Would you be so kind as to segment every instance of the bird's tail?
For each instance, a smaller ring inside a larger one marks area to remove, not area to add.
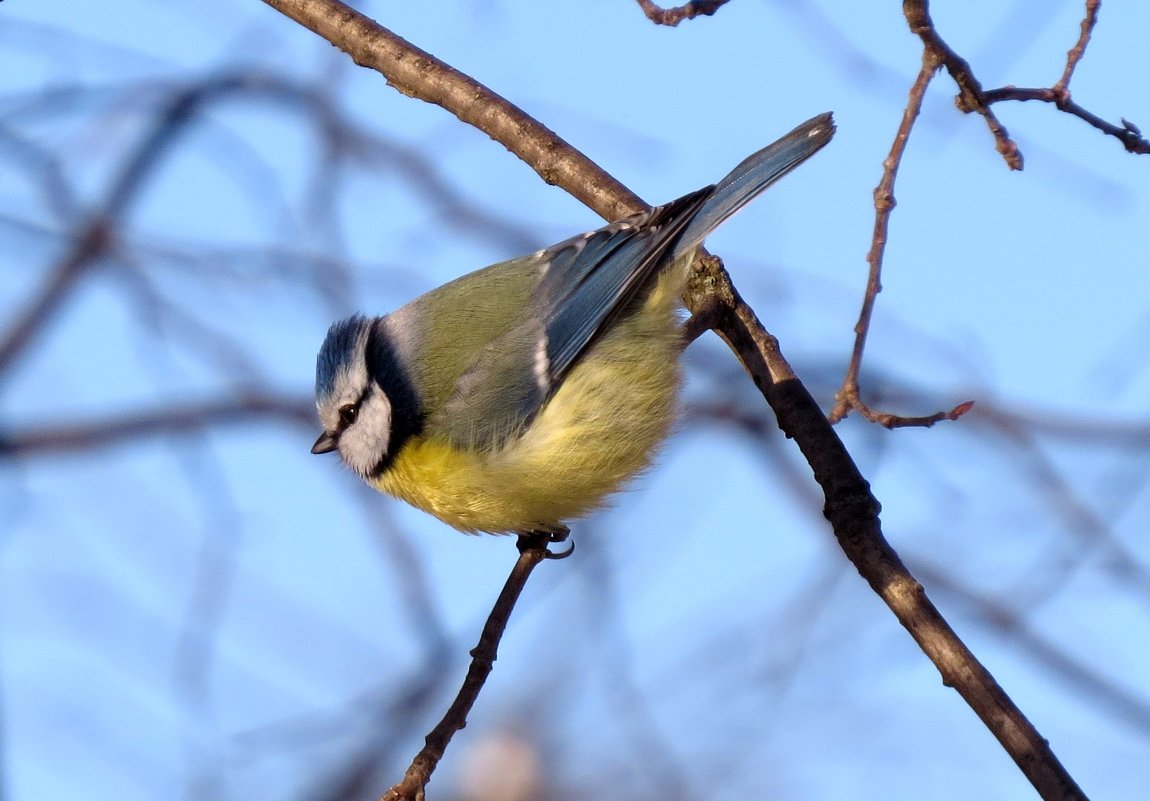
[[[683,255],[703,241],[707,235],[775,182],[814,154],[830,141],[835,131],[832,114],[828,112],[806,121],[778,140],[746,158],[727,175],[715,184],[713,191],[687,226],[675,246],[674,257]]]

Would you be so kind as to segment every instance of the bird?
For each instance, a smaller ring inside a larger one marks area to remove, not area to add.
[[[648,465],[675,423],[680,382],[679,356],[684,346],[681,299],[693,258],[711,231],[830,141],[835,130],[831,113],[807,121],[747,158],[715,184],[525,256],[482,268],[437,287],[384,316],[355,315],[331,324],[316,359],[316,407],[323,430],[310,451],[316,455],[338,451],[343,463],[372,487],[403,500],[463,532],[566,538],[569,523],[600,507]]]

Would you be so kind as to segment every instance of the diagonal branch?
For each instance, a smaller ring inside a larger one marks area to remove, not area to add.
[[[564,140],[498,94],[383,27],[338,0],[264,0],[267,4],[345,51],[358,65],[380,72],[397,91],[441,107],[506,146],[551,185],[558,185],[607,219],[618,219],[648,208],[641,199]]]

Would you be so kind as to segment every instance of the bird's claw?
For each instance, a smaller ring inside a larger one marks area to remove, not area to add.
[[[553,560],[565,559],[575,551],[575,544],[573,540],[569,540],[570,530],[565,526],[559,529],[547,531],[535,531],[519,535],[517,546],[520,552],[532,549],[542,549],[544,553],[544,559]],[[548,549],[549,544],[568,542],[568,547],[562,551],[553,552]]]

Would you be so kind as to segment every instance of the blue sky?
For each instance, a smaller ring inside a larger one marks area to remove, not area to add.
[[[356,310],[381,313],[455,275],[599,225],[595,216],[484,136],[401,94],[259,2],[75,4],[52,0],[5,0],[0,9],[0,331],[43,281],[76,219],[97,204],[168,91],[214,73],[254,70],[330,91],[338,116],[364,133],[336,177],[323,169],[324,135],[297,109],[243,98],[214,105],[152,177],[122,223],[120,253],[89,273],[59,315],[0,382],[0,430],[14,432],[220,398],[252,385],[307,404],[316,349],[330,320]],[[515,554],[508,540],[462,537],[418,512],[365,492],[335,462],[308,455],[313,429],[252,419],[195,436],[159,436],[103,449],[0,461],[0,798],[315,797],[360,746],[376,748],[390,764],[377,788],[396,778],[434,715],[372,717],[419,678],[451,685]],[[981,120],[955,112],[951,82],[937,78],[899,174],[883,285],[862,380],[884,407],[917,415],[974,398],[977,410],[960,423],[891,433],[850,418],[840,429],[884,506],[884,529],[957,629],[1033,721],[1092,798],[1132,798],[1147,785],[1148,630],[1146,445],[1150,187],[1145,159],[1045,104],[1004,104],[995,108],[1027,158],[1023,173],[1006,171]],[[576,528],[577,557],[540,567],[508,632],[493,679],[431,788],[440,799],[470,781],[468,754],[498,738],[526,743],[559,789],[611,787],[611,798],[711,791],[714,797],[1034,798],[1021,775],[834,548],[801,460],[780,436],[757,437],[699,415],[687,418],[654,468],[609,510]],[[384,25],[511,98],[653,203],[712,182],[749,153],[821,110],[836,112],[836,141],[708,240],[824,405],[847,364],[873,216],[870,198],[921,55],[898,7],[735,0],[711,18],[655,29],[629,1],[570,4],[437,3],[364,5]],[[1078,31],[1080,3],[1019,1],[934,8],[939,29],[989,86],[1052,84]],[[1071,88],[1075,99],[1104,118],[1150,125],[1144,91],[1150,11],[1133,4],[1108,4]],[[710,337],[688,351],[688,403],[765,414],[730,353]],[[428,168],[487,221],[468,226],[408,177]],[[40,161],[60,167],[70,205],[55,205]],[[439,636],[452,648],[448,666],[426,667]]]

